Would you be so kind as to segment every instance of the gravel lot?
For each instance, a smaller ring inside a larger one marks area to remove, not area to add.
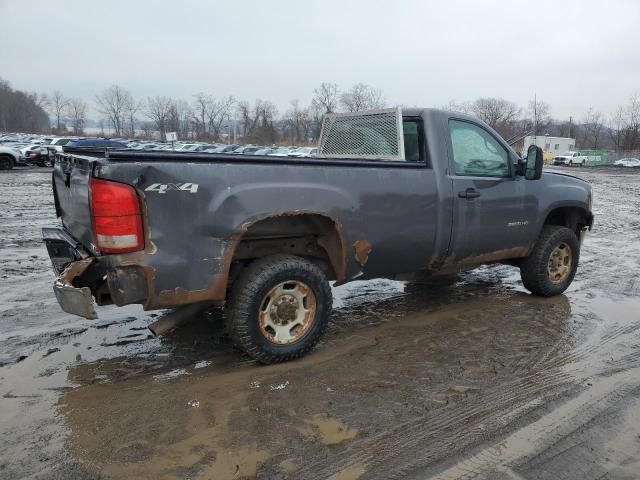
[[[144,312],[138,307],[100,309],[100,320],[90,321],[62,313],[50,289],[54,278],[39,229],[55,223],[48,169],[0,171],[0,478],[74,478],[341,479],[640,479],[640,172],[617,169],[571,169],[594,184],[595,227],[584,245],[577,278],[565,295],[549,299],[532,298],[522,287],[517,269],[499,264],[463,274],[454,286],[424,285],[382,280],[357,282],[335,289],[336,305],[328,333],[313,354],[301,360],[274,366],[257,366],[232,348],[222,332],[219,312],[211,311],[163,339],[152,338],[146,327],[160,312]]]

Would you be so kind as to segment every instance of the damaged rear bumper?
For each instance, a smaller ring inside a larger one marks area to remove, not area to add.
[[[111,266],[102,258],[93,256],[63,228],[43,228],[43,237],[54,269],[58,276],[53,286],[54,293],[63,311],[90,319],[98,318],[95,306],[113,304],[120,306],[131,304],[146,304],[148,297],[147,273],[139,266]]]
[[[53,289],[57,300],[63,311],[89,319],[97,319],[96,304],[91,291],[89,287],[75,287],[57,280],[54,284]]]
[[[53,290],[59,304],[63,311],[90,319],[98,318],[95,301],[91,289],[87,286],[78,286],[73,283],[86,272],[96,259],[90,256],[66,230],[59,228],[44,228],[42,234],[54,269],[59,276],[54,283]]]

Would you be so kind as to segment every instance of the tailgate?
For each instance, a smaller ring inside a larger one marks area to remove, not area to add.
[[[57,156],[54,167],[53,178],[53,187],[57,214],[61,219],[64,226],[69,233],[85,247],[96,254],[93,244],[89,198],[89,183],[92,173],[93,165],[96,159],[94,158],[67,154]]]

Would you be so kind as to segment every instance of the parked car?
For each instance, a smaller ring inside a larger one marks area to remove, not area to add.
[[[232,152],[241,146],[237,144],[231,144],[233,145],[228,145],[219,147],[219,152],[215,152],[218,153],[230,153]]]
[[[74,147],[87,148],[93,147],[94,148],[115,148],[124,149],[128,148],[127,144],[120,141],[104,138],[81,138],[68,143],[66,146]]]
[[[272,156],[283,156],[281,157],[289,156],[289,154],[293,152],[295,149],[292,150],[290,147],[280,147],[276,149],[271,153],[267,155]]]
[[[10,147],[0,145],[0,170],[5,170],[14,168],[14,166],[21,164],[21,156],[20,152]]]
[[[163,150],[165,146],[161,144],[151,143],[145,143],[141,144],[141,150],[148,151]]]
[[[195,151],[199,146],[200,148],[201,144],[193,143],[182,143],[180,144],[176,144],[174,150],[177,151]]]
[[[226,153],[237,154],[242,154],[249,153],[250,148],[251,149],[255,149],[251,151],[255,151],[261,147],[245,146],[241,146],[228,152]]]
[[[298,157],[311,157],[317,154],[318,149],[314,147],[300,147],[289,153],[289,156]]]
[[[263,148],[264,147],[258,146],[249,146],[245,147],[242,147],[242,151],[241,152],[235,151],[232,153],[240,153],[244,155],[254,155],[256,151],[257,151]]]
[[[58,138],[53,138],[50,143],[44,145],[48,152],[49,159],[52,161],[57,153],[61,153],[63,151],[63,147],[68,144],[76,140],[75,138],[62,137]]]
[[[331,131],[323,137],[335,156],[319,158],[285,158],[249,161],[239,156],[206,159],[186,152],[179,168],[170,153],[115,151],[105,158],[63,154],[54,167],[53,181],[56,212],[63,226],[43,229],[43,236],[58,277],[53,289],[64,312],[97,319],[96,304],[141,304],[146,311],[190,304],[226,304],[228,331],[235,344],[259,362],[268,363],[300,357],[310,351],[325,331],[332,306],[331,281],[341,284],[357,279],[392,278],[412,272],[439,275],[471,269],[483,264],[501,262],[519,266],[524,287],[537,296],[559,295],[571,284],[578,266],[581,241],[593,222],[591,185],[566,172],[543,171],[543,152],[532,145],[523,160],[493,129],[473,116],[430,109],[407,109],[389,123],[389,136],[378,134],[365,111],[351,114],[350,142],[340,142]],[[360,151],[392,152],[386,139],[403,136],[405,145],[403,158],[358,157]]]
[[[216,148],[218,147],[214,145],[200,144],[202,145],[198,145],[197,148],[193,149],[193,151],[198,152],[207,152]]]
[[[614,165],[618,166],[629,167],[640,167],[640,159],[636,158],[630,158],[624,158],[614,161]]]
[[[46,149],[40,145],[30,145],[30,146],[23,148],[21,152],[24,155],[25,163],[37,165],[43,167],[47,166],[48,167],[52,166],[52,164],[48,157],[48,153]]]
[[[276,149],[274,148],[261,148],[252,153],[255,155],[268,155],[276,151]]]

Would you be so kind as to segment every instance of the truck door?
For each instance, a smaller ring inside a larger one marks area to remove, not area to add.
[[[524,177],[514,175],[513,158],[508,149],[490,132],[481,125],[467,120],[457,120],[451,119],[448,126],[450,141],[450,176],[452,180],[454,200],[452,237],[450,247],[449,260],[454,262],[473,263],[480,263],[514,257],[526,248],[526,229],[532,219],[528,218],[525,203]]]

